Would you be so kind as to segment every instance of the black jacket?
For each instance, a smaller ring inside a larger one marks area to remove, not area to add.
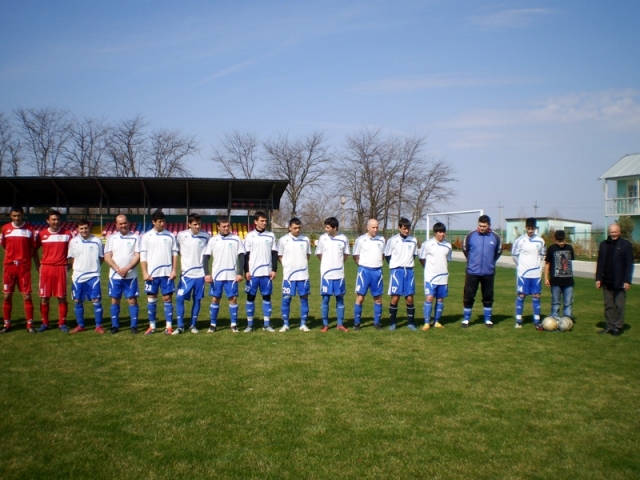
[[[614,243],[610,237],[600,243],[597,261],[596,281],[604,282],[605,262],[609,249],[615,248],[613,259],[613,263],[614,283],[613,288],[624,288],[624,283],[632,284],[633,270],[634,270],[633,247],[629,241],[621,237]]]

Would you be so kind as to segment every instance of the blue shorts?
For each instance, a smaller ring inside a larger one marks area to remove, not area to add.
[[[138,282],[137,278],[127,279],[116,279],[110,278],[109,283],[108,295],[112,298],[119,299],[124,295],[127,299],[131,298],[135,298],[139,296],[139,291]]]
[[[388,290],[388,294],[394,296],[409,296],[415,294],[415,281],[413,268],[407,268],[401,267],[392,269],[391,268],[389,289]]]
[[[226,298],[234,298],[238,296],[238,283],[234,280],[214,280],[210,286],[209,295],[216,298],[221,298],[224,291]]]
[[[72,282],[72,299],[81,301],[97,299],[97,300],[101,300],[101,292],[100,277],[96,277],[84,282]]]
[[[293,296],[297,295],[301,296],[310,295],[310,283],[308,279],[306,280],[293,281],[283,280],[282,291],[283,295]]]
[[[527,295],[540,294],[542,290],[541,289],[541,278],[531,278],[517,277],[517,293]]]
[[[273,290],[273,283],[269,276],[261,276],[259,277],[253,277],[248,281],[246,283],[245,288],[245,292],[251,295],[255,296],[259,290],[263,296],[266,295],[271,295]]]
[[[346,283],[344,279],[328,279],[322,278],[321,291],[321,295],[338,296],[344,296],[346,293]]]
[[[435,285],[425,281],[425,296],[433,296],[438,299],[440,298],[444,298],[448,297],[448,285]]]
[[[375,269],[360,266],[358,269],[355,291],[357,295],[365,295],[370,288],[372,296],[376,297],[382,295],[383,291],[383,281],[382,268],[373,268]]]
[[[186,277],[182,276],[180,280],[177,292],[177,297],[182,297],[183,299],[188,301],[192,299],[200,299],[204,298],[205,290],[205,284],[204,277],[194,278]]]
[[[174,281],[169,279],[168,275],[167,277],[155,277],[150,281],[145,281],[145,292],[149,295],[157,295],[160,290],[163,295],[167,295],[172,294],[175,290],[175,286]]]

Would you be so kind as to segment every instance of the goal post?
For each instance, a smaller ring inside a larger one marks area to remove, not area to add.
[[[431,220],[432,218],[452,216],[466,214],[477,213],[478,217],[484,215],[484,209],[477,209],[473,210],[455,211],[450,212],[446,212],[426,213],[426,240],[429,240],[431,231]]]

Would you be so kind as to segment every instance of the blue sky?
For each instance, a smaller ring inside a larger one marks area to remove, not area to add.
[[[175,129],[198,136],[201,152],[190,167],[204,176],[219,176],[207,158],[223,132],[250,131],[265,139],[283,131],[296,136],[316,130],[324,131],[334,145],[340,145],[346,136],[364,127],[380,128],[395,135],[426,135],[429,155],[448,161],[457,171],[456,196],[438,210],[485,209],[498,227],[501,203],[503,218],[533,214],[536,202],[539,216],[554,215],[604,224],[604,192],[597,178],[625,154],[640,152],[640,1],[395,1],[174,1],[0,1],[0,111],[53,105],[80,114],[117,120],[142,113],[153,127]]]

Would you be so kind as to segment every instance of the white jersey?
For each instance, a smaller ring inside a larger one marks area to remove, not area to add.
[[[311,253],[310,241],[307,236],[301,235],[294,237],[290,233],[280,238],[278,246],[278,256],[281,257],[281,262],[283,266],[283,279],[291,281],[309,280],[308,263],[308,257]]]
[[[211,274],[214,281],[235,281],[238,274],[238,255],[245,253],[244,247],[241,238],[231,233],[226,236],[219,234],[212,236],[208,242],[204,251],[204,255],[209,255],[213,257],[213,262]]]
[[[252,277],[264,277],[269,276],[274,269],[272,262],[272,252],[278,252],[276,237],[272,232],[266,231],[258,232],[257,230],[253,230],[246,235],[244,243],[245,250],[249,255],[249,272]]]
[[[452,247],[450,243],[446,241],[439,242],[433,237],[423,244],[420,250],[419,257],[425,260],[425,264],[424,281],[434,285],[448,285],[448,264],[452,259]]]
[[[158,232],[153,228],[142,236],[140,251],[141,257],[141,261],[147,262],[147,272],[152,277],[169,277],[171,274],[173,257],[178,255],[178,250],[175,236],[170,232],[166,230]]]
[[[140,239],[139,235],[131,232],[123,237],[119,232],[113,234],[108,237],[105,249],[105,253],[111,253],[113,261],[120,267],[125,267],[131,263],[136,253],[140,253]],[[137,266],[129,271],[125,278],[130,279],[137,278]],[[115,270],[110,269],[110,278],[118,280],[123,279]]]
[[[326,232],[320,236],[316,250],[316,255],[322,255],[321,262],[321,278],[329,280],[344,279],[344,255],[349,255],[349,242],[346,236],[340,233],[333,237]]]
[[[356,240],[353,251],[353,256],[359,256],[358,265],[369,268],[382,268],[383,260],[383,255],[385,247],[385,239],[380,236],[371,237],[367,234],[364,234],[359,237]]]
[[[537,235],[529,237],[526,233],[517,238],[512,247],[512,257],[517,265],[517,276],[525,278],[541,278],[541,268],[546,250],[544,240]]]
[[[197,234],[193,234],[190,229],[181,231],[177,234],[176,239],[178,249],[181,259],[181,275],[188,278],[201,278],[205,276],[202,264],[202,256],[208,242],[211,237],[207,232],[201,231]]]
[[[384,255],[391,257],[389,263],[389,268],[413,268],[415,263],[415,257],[418,253],[417,241],[414,236],[409,235],[404,238],[399,234],[392,236],[386,244]]]
[[[89,239],[84,240],[81,235],[78,235],[70,241],[68,251],[68,258],[73,258],[73,268],[72,281],[75,282],[83,283],[93,278],[100,276],[100,259],[104,257],[102,241],[93,235],[90,235]]]

